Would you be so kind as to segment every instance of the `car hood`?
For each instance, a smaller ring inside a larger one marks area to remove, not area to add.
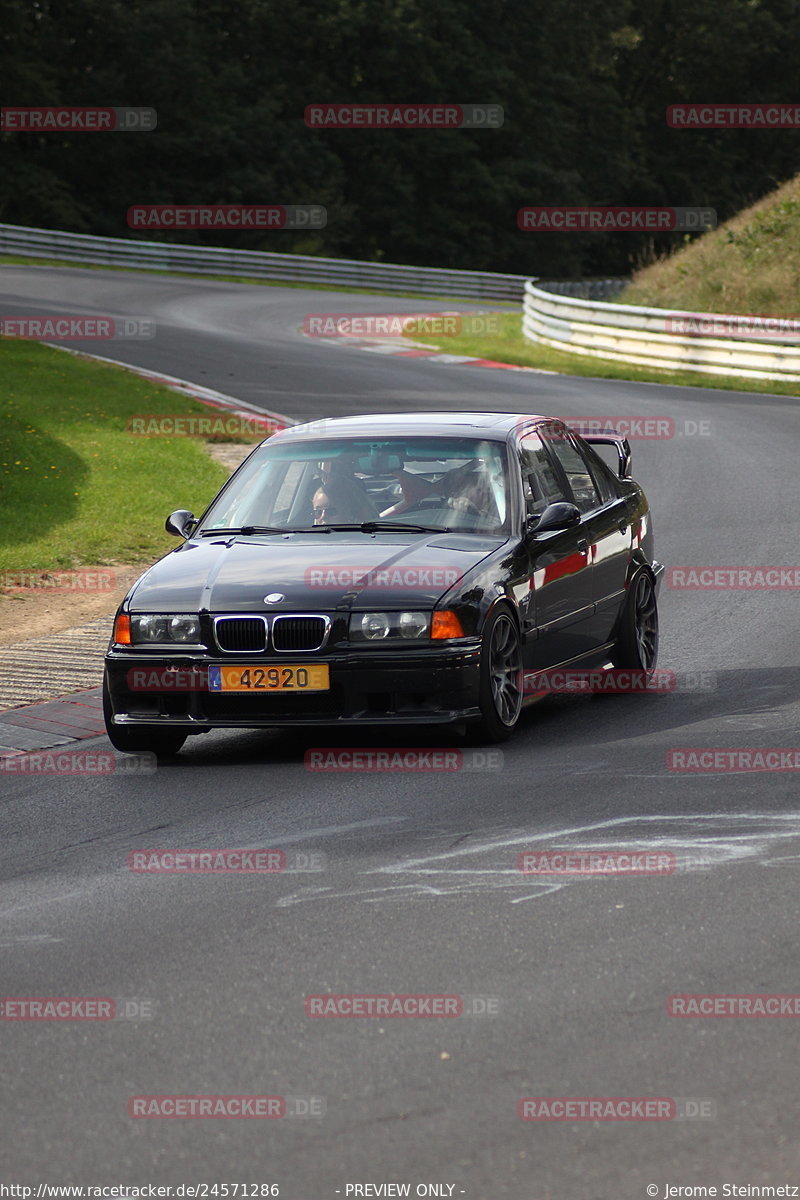
[[[504,539],[454,534],[314,534],[297,534],[288,538],[278,535],[230,537],[226,535],[189,541],[155,564],[135,585],[128,597],[130,610],[137,612],[242,612],[321,611],[352,607],[430,607],[462,577],[503,543]],[[279,593],[282,598],[266,604],[265,596]]]

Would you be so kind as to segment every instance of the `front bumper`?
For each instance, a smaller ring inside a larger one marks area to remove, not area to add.
[[[299,660],[330,665],[330,690],[323,692],[238,693],[210,691],[202,684],[209,665],[229,665],[285,666],[287,656],[212,656],[199,653],[152,654],[111,648],[106,657],[106,677],[114,724],[178,727],[199,732],[213,728],[234,728],[377,725],[447,724],[479,716],[478,704],[480,640],[468,639],[456,644],[415,651],[404,649],[394,653],[348,651]],[[186,681],[193,669],[199,673],[198,684],[187,686]],[[175,688],[164,685],[174,674]]]

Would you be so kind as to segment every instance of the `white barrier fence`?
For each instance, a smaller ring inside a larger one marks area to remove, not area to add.
[[[481,300],[523,300],[523,335],[544,344],[585,356],[606,358],[634,365],[761,379],[800,381],[800,322],[789,332],[763,324],[759,341],[741,332],[741,328],[754,327],[755,318],[738,318],[617,304],[595,297],[613,295],[625,281],[615,280],[583,281],[537,285],[527,276],[336,259],[102,237],[0,223],[0,254],[159,271],[168,271],[319,284],[333,288],[344,286]],[[704,336],[703,322],[718,323],[735,331],[731,336]],[[577,291],[592,298],[579,298]]]
[[[107,238],[4,224],[0,224],[0,253],[70,262],[196,274],[230,275],[248,278],[327,285],[333,288],[344,286],[379,290],[408,291],[423,295],[518,301],[523,299],[523,288],[528,276],[441,268],[430,268],[342,259],[155,242],[125,238]]]
[[[800,381],[800,320],[790,319],[725,316],[626,305],[555,294],[527,282],[523,303],[523,334],[530,339],[575,354],[616,360],[627,364],[748,378]],[[734,330],[731,336],[704,336],[704,328]],[[758,331],[763,340],[753,340],[752,333]]]

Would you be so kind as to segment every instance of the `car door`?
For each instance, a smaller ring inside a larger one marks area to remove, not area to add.
[[[525,667],[540,669],[572,660],[592,649],[593,600],[592,596],[590,543],[582,522],[567,529],[537,536],[533,533],[527,534],[528,572],[527,623],[532,632],[526,642]],[[550,457],[538,435],[530,432],[520,440],[520,459],[527,516],[538,516],[549,504],[571,500],[563,475]]]
[[[599,457],[575,435],[565,431],[563,436],[548,437],[547,445],[556,458],[565,476],[571,498],[582,513],[582,527],[589,545],[594,613],[590,623],[591,637],[597,647],[609,642],[617,615],[624,599],[625,585],[632,544],[629,497],[619,495],[609,470]]]

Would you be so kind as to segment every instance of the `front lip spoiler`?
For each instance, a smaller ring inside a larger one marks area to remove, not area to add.
[[[656,593],[658,595],[665,570],[665,565],[654,559],[651,566],[655,581]]]
[[[199,733],[219,729],[258,729],[302,727],[335,728],[346,726],[375,727],[415,726],[432,724],[447,725],[479,717],[481,710],[476,706],[461,710],[445,710],[435,713],[427,711],[409,715],[355,717],[291,718],[253,719],[235,719],[214,717],[212,721],[183,716],[132,716],[128,714],[116,714],[112,722],[116,726],[134,727],[140,725],[170,729],[181,728]]]

